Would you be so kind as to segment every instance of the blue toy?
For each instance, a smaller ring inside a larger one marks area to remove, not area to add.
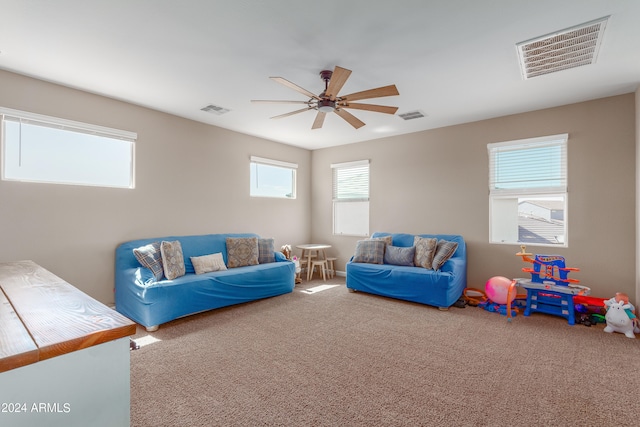
[[[568,274],[573,271],[579,271],[579,269],[566,267],[564,257],[557,255],[536,255],[531,259],[532,254],[526,252],[526,248],[523,244],[520,252],[515,255],[522,257],[523,262],[533,263],[533,268],[523,268],[522,271],[531,273],[531,279],[515,279],[516,283],[527,290],[526,308],[523,316],[528,316],[533,312],[542,312],[567,318],[569,325],[575,325],[574,295],[586,295],[590,294],[590,288],[578,285],[579,280],[567,278]]]

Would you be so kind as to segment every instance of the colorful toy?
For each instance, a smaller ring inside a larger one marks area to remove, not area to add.
[[[607,307],[607,312],[605,316],[607,325],[603,330],[608,333],[617,332],[622,333],[629,338],[635,338],[634,331],[640,334],[640,328],[634,324],[635,315],[633,319],[628,314],[627,310],[632,311],[634,310],[633,306],[622,298],[619,299],[615,297],[604,302]]]
[[[516,317],[519,308],[524,307],[524,295],[516,295],[516,290],[515,281],[501,276],[496,276],[491,278],[486,282],[484,291],[474,288],[466,288],[463,292],[463,296],[467,304],[473,306],[477,306],[491,312],[496,312],[506,316],[509,323],[512,317]]]
[[[526,246],[522,245],[520,252],[516,254],[525,262],[533,264],[533,268],[523,268],[522,271],[531,273],[531,279],[515,279],[514,282],[527,290],[527,303],[524,315],[528,316],[533,312],[542,312],[567,318],[569,325],[575,325],[574,295],[586,295],[590,294],[590,288],[578,285],[579,280],[567,278],[568,274],[573,271],[579,271],[579,269],[566,267],[564,257],[557,255],[536,255],[532,258],[533,254],[526,252]]]
[[[638,324],[638,320],[635,314],[635,307],[629,302],[628,295],[624,293],[617,293],[614,297],[604,302],[607,309],[605,317],[607,325],[604,330],[604,331],[609,333],[616,332],[622,333],[629,338],[635,338],[634,332],[636,333],[640,333],[640,327]]]
[[[513,284],[513,280],[500,276],[496,276],[491,278],[486,282],[485,287],[486,296],[492,301],[496,303],[504,305],[509,301],[510,291]]]
[[[526,245],[521,245],[521,251],[515,255],[522,257],[523,262],[533,263],[533,268],[522,268],[522,272],[527,272],[531,274],[531,281],[535,283],[542,283],[556,285],[562,285],[566,286],[579,283],[579,280],[567,278],[569,272],[576,271],[581,271],[577,268],[570,268],[565,266],[565,258],[558,255],[542,255],[538,254],[533,258],[531,253],[526,253]]]

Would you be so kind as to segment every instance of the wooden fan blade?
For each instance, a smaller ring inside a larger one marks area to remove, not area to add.
[[[341,103],[340,106],[342,108],[348,108],[364,110],[372,111],[381,113],[390,114],[395,114],[399,107],[377,105],[357,103]]]
[[[307,107],[309,108],[305,108],[280,115],[272,117],[270,118],[273,119],[277,119],[290,116],[296,114],[307,111],[315,108],[311,107]]]
[[[337,114],[350,124],[355,128],[357,129],[365,125],[366,124],[345,110],[341,109],[336,109],[335,112]]]
[[[273,80],[284,85],[297,91],[311,98],[313,98],[319,100],[320,98],[316,95],[305,89],[281,77],[269,77]]]
[[[352,101],[373,98],[384,97],[389,96],[400,95],[395,85],[391,85],[368,90],[350,94],[340,97],[340,98],[348,101]]]
[[[325,93],[326,96],[330,97],[331,100],[335,100],[338,93],[341,89],[349,77],[352,71],[338,66],[336,66],[334,70]]]
[[[298,104],[305,104],[310,105],[310,101],[302,101],[282,100],[251,100],[252,103],[277,103]]]
[[[312,129],[317,129],[322,127],[326,114],[325,112],[319,111],[318,112],[312,126]]]

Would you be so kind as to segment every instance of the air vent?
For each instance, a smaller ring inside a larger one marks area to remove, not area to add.
[[[225,108],[211,104],[201,109],[201,111],[203,111],[214,114],[218,115],[222,115],[232,110]]]
[[[418,110],[414,110],[416,111],[405,112],[407,113],[398,114],[398,116],[405,120],[410,120],[420,118],[422,118],[426,116],[424,113]]]
[[[595,63],[609,16],[593,21],[516,44],[524,80],[530,78]]]

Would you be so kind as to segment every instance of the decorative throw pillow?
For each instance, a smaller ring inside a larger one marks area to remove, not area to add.
[[[153,242],[153,243],[137,248],[133,249],[134,255],[142,266],[150,269],[153,274],[157,282],[162,279],[164,274],[163,270],[163,266],[160,246],[160,242]]]
[[[439,240],[437,244],[437,248],[433,259],[432,266],[434,270],[439,270],[444,264],[455,252],[458,246],[457,242],[446,241],[444,240]]]
[[[370,239],[368,240],[361,240],[357,242],[355,253],[353,260],[356,263],[361,263],[384,264],[384,256],[385,242],[381,240]]]
[[[161,251],[164,274],[167,279],[171,280],[185,275],[185,267],[182,249],[180,242],[176,240],[171,242],[167,241],[161,241]]]
[[[274,238],[258,238],[258,253],[259,251],[258,260],[259,264],[270,263],[275,262],[274,243]]]
[[[195,270],[195,274],[203,274],[209,272],[228,270],[227,269],[223,259],[222,252],[213,254],[195,257],[189,257],[193,265]]]
[[[415,266],[422,267],[428,269],[432,269],[432,263],[435,253],[437,245],[437,238],[424,238],[419,236],[415,236],[414,239],[415,253],[414,262]]]
[[[227,268],[234,268],[243,266],[256,265],[258,264],[259,255],[258,244],[258,237],[250,237],[248,238],[226,238],[227,252]]]
[[[393,239],[391,235],[389,235],[387,236],[375,237],[371,239],[374,240],[381,240],[385,242],[385,244],[390,245],[394,244],[392,239]]]
[[[409,247],[399,247],[387,245],[385,250],[384,259],[384,263],[387,264],[403,266],[414,266],[415,246]]]

